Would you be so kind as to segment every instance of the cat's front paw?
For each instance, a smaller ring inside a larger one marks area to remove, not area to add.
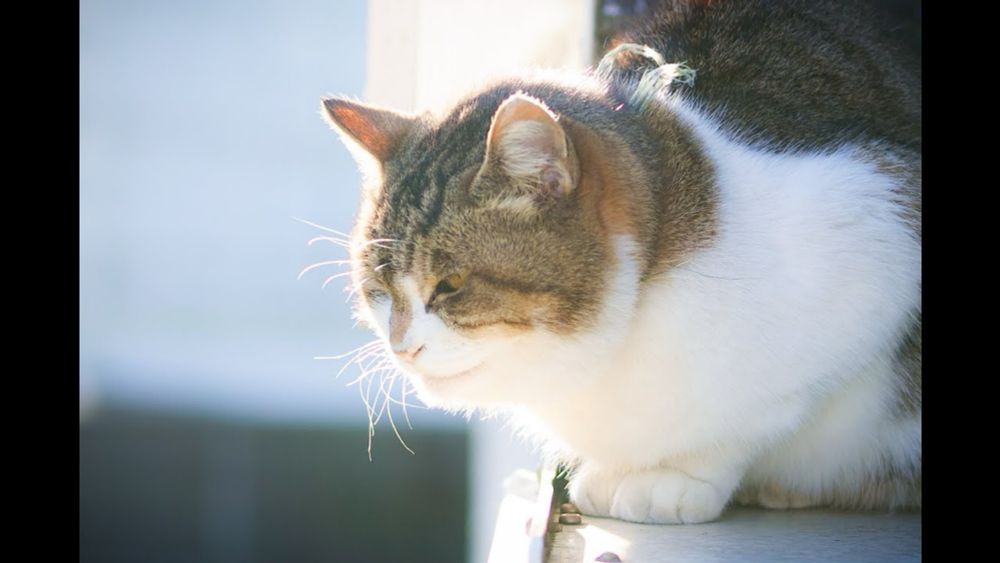
[[[570,498],[584,514],[595,516],[610,516],[611,505],[617,486],[621,479],[620,475],[616,473],[589,468],[585,468],[572,477],[568,487]]]
[[[699,523],[716,519],[721,513],[729,499],[729,495],[721,493],[719,489],[711,483],[691,477],[671,468],[627,474],[617,484],[610,506],[610,515],[615,518],[634,522],[664,524]]]

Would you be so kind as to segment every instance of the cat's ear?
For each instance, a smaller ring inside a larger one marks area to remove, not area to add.
[[[569,142],[557,116],[541,101],[520,92],[506,99],[496,110],[488,133],[485,166],[497,166],[520,186],[527,186],[539,196],[556,197],[567,195],[573,188]]]
[[[413,116],[337,97],[331,97],[322,99],[323,113],[326,118],[348,143],[370,155],[380,162],[386,162],[398,147],[400,142],[410,131],[417,119]]]

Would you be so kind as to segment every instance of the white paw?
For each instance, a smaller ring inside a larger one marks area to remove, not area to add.
[[[610,516],[611,505],[617,485],[621,478],[618,474],[585,468],[574,475],[568,487],[570,498],[584,514],[595,516]]]
[[[610,515],[619,519],[642,523],[674,524],[707,522],[719,517],[728,500],[728,494],[724,495],[712,484],[691,477],[679,471],[667,469],[628,474],[618,483],[611,502]]]

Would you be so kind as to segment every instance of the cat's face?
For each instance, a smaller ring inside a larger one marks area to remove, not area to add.
[[[563,124],[541,102],[521,94],[499,99],[479,98],[460,106],[442,121],[406,116],[339,99],[324,100],[325,112],[357,155],[370,159],[375,171],[369,176],[351,249],[358,317],[380,336],[400,367],[408,373],[425,403],[458,408],[528,401],[539,394],[554,393],[602,360],[607,330],[620,324],[608,318],[628,315],[630,304],[616,301],[614,272],[622,269],[623,249],[596,218],[597,206],[581,187],[581,167]]]

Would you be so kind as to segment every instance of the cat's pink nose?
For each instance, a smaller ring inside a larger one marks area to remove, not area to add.
[[[409,348],[404,350],[400,349],[393,349],[394,353],[401,359],[410,362],[414,361],[417,355],[424,350],[425,346],[421,344],[419,345],[414,345]]]

